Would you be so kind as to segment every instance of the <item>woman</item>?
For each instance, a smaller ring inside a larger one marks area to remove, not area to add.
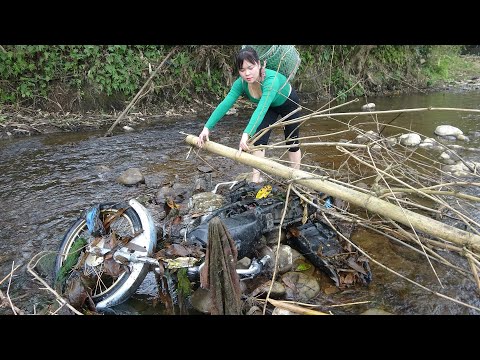
[[[226,97],[213,111],[199,136],[197,144],[201,148],[208,139],[210,132],[216,124],[234,104],[241,95],[257,105],[242,135],[239,145],[239,151],[249,151],[247,140],[261,130],[276,122],[279,116],[284,117],[299,107],[299,99],[296,92],[283,74],[273,70],[262,68],[258,55],[252,47],[246,47],[241,49],[236,58],[236,64],[240,77],[236,79]],[[284,133],[287,145],[298,145],[298,123],[284,126]],[[299,170],[301,161],[301,149],[297,146],[289,148],[288,154],[291,167]],[[271,129],[253,144],[255,145],[267,145],[270,135]],[[253,169],[252,182],[260,182],[260,173],[257,169]],[[265,150],[257,150],[252,152],[254,156],[265,157]],[[288,120],[294,119],[300,116],[299,111],[290,116]]]

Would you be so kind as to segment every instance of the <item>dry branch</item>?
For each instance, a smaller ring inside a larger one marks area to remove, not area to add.
[[[105,135],[106,136],[110,136],[114,128],[118,123],[136,102],[147,86],[148,85],[159,70],[173,53],[177,50],[178,46],[176,46],[171,50],[160,64],[151,75],[149,78],[128,105],[108,130]]]
[[[372,194],[366,194],[332,182],[325,178],[302,170],[297,170],[281,164],[269,159],[257,157],[253,155],[222,145],[212,141],[207,141],[203,148],[209,151],[236,161],[253,167],[272,175],[280,176],[290,182],[296,183],[332,196],[364,208],[374,213],[376,213],[417,229],[434,236],[475,250],[480,252],[480,236],[474,234],[448,225],[433,219],[406,209],[401,208],[393,204],[380,199]],[[187,135],[185,140],[189,145],[197,146],[198,137],[193,135]]]
[[[33,270],[40,259],[50,253],[52,252],[50,251],[42,251],[34,256],[29,262],[27,266],[27,269],[38,281],[44,285],[46,289],[52,293],[59,302],[60,302],[61,306],[66,306],[77,315],[83,315],[82,313],[77,310],[72,306],[62,297],[43,280],[37,273]],[[34,262],[35,260],[35,263],[32,267],[32,262]]]
[[[15,315],[24,315],[24,311],[20,309],[13,304],[9,295],[9,291],[13,274],[13,272],[20,266],[18,266],[14,268],[14,262],[12,262],[12,269],[8,275],[1,281],[3,282],[8,277],[9,281],[7,289],[7,293],[6,297],[0,289],[0,297],[1,305],[3,306],[7,306],[7,304],[9,305]]]
[[[2,291],[0,289],[0,301],[2,305],[6,305],[9,304],[12,310],[15,315],[24,315],[24,314],[23,310],[19,309],[19,308],[12,304],[10,298],[4,295]]]
[[[15,270],[19,267],[21,266],[19,265],[17,265],[14,269],[1,280],[0,283],[1,284],[12,275]]]
[[[340,233],[339,232],[339,236],[341,237],[356,249],[359,251],[371,261],[381,267],[390,272],[423,289],[431,293],[443,298],[447,299],[464,306],[468,307],[477,311],[480,311],[480,308],[466,303],[462,301],[453,298],[432,290],[406,277],[394,270],[384,265],[370,256],[370,255],[356,245],[347,238]],[[334,226],[327,217],[323,213],[322,215],[326,222],[332,227]]]

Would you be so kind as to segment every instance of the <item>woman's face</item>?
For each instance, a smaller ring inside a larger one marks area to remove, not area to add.
[[[248,83],[252,83],[256,82],[259,78],[260,74],[260,68],[259,64],[255,63],[250,63],[249,61],[245,60],[244,61],[242,66],[239,70],[239,73],[242,78]]]

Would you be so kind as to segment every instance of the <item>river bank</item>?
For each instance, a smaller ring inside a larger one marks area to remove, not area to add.
[[[33,107],[11,106],[0,107],[0,139],[60,132],[77,132],[102,129],[106,131],[113,125],[123,111],[114,111],[107,113],[97,111],[92,111],[84,113],[74,113],[62,111],[50,112]],[[435,92],[462,92],[480,89],[480,55],[465,55],[460,57],[464,61],[460,64],[452,65],[446,78],[456,80],[441,80],[433,81],[428,88],[421,89],[413,87],[406,83],[405,87],[381,92],[376,96],[396,96],[403,93],[418,92],[422,93]],[[176,117],[180,119],[187,118],[191,119],[198,117],[205,121],[210,112],[215,108],[216,104],[196,101],[189,105],[177,105],[173,107],[141,108],[135,108],[126,113],[115,127],[114,131],[129,131],[129,129],[154,123],[164,118]],[[251,108],[251,104],[239,100],[237,109]],[[305,101],[307,97],[299,91],[300,98]],[[63,109],[62,104],[58,104],[58,108]]]

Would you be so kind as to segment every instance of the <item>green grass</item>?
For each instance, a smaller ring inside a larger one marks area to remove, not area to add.
[[[440,85],[445,82],[449,82],[469,79],[480,74],[480,57],[474,56],[462,56],[457,54],[451,49],[442,51],[442,47],[437,47],[431,55],[429,60],[424,69],[424,73],[429,79],[429,83],[432,85]]]

